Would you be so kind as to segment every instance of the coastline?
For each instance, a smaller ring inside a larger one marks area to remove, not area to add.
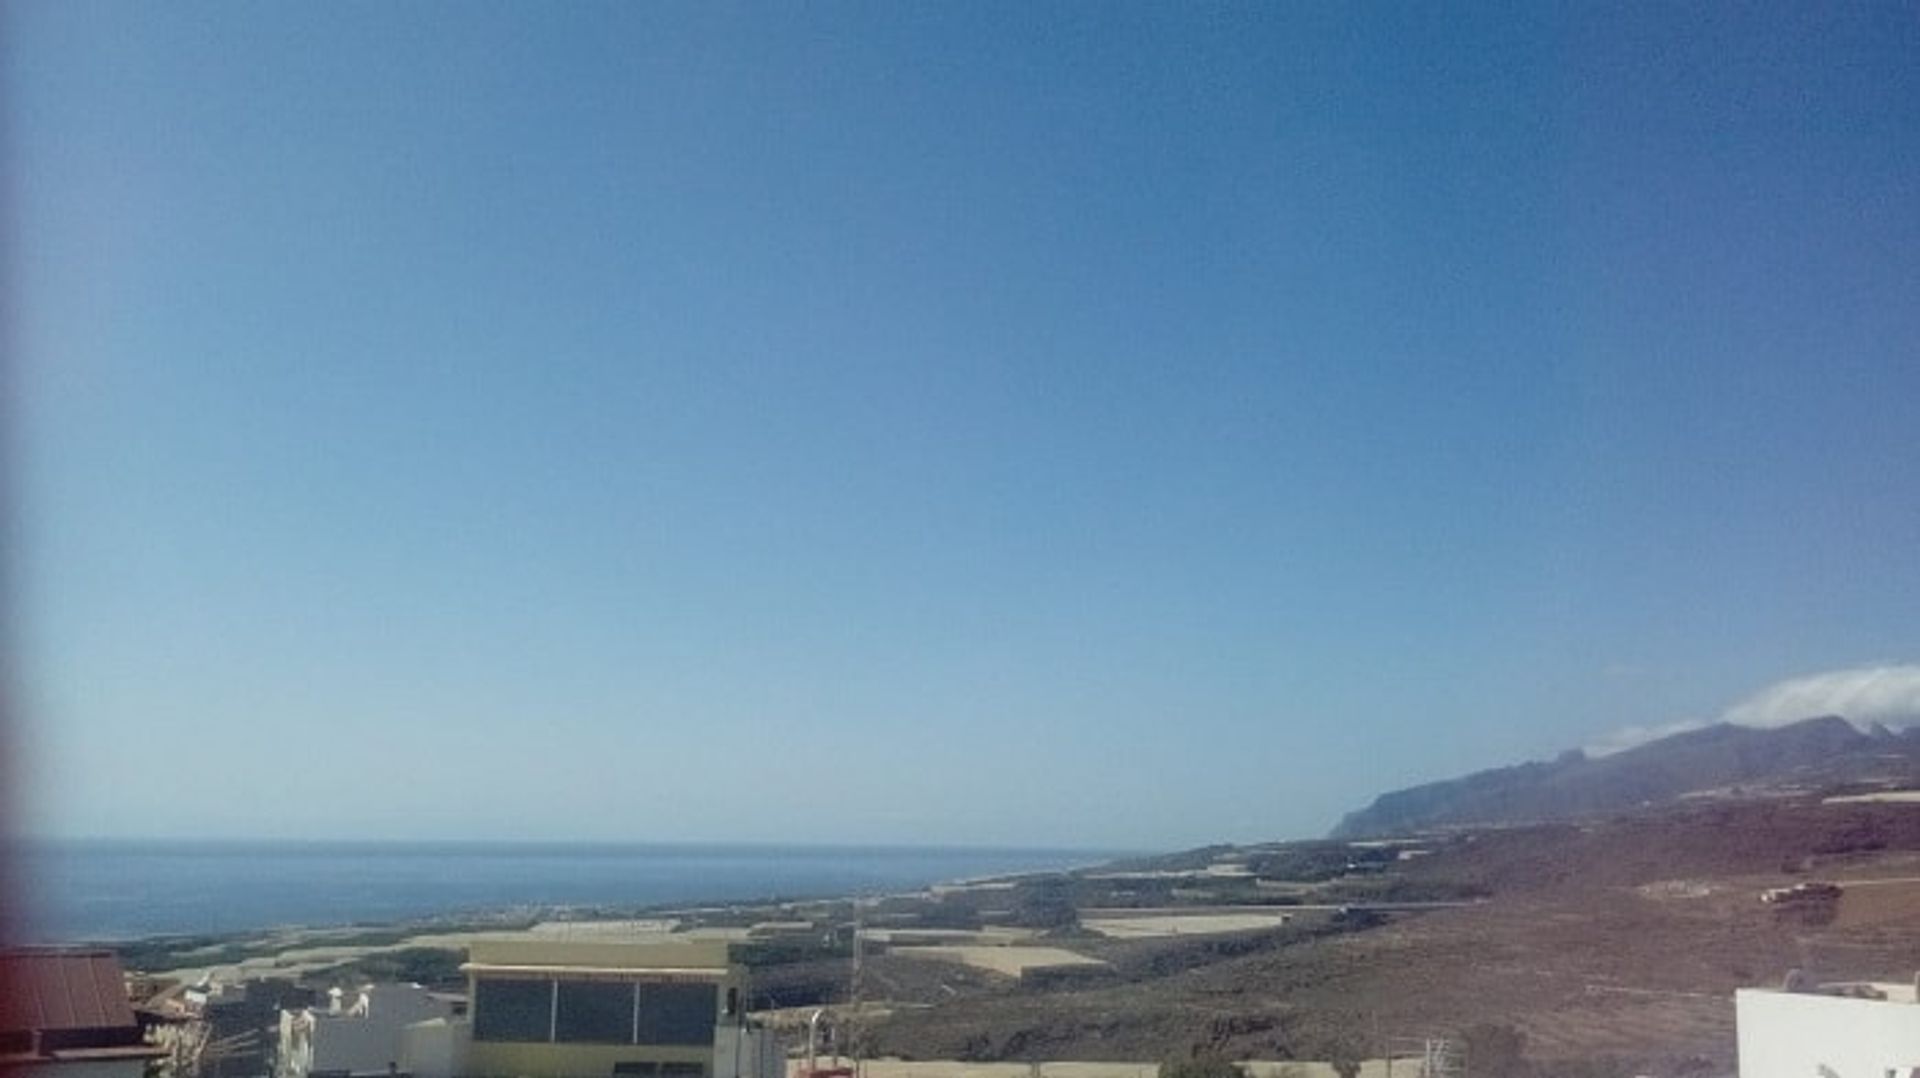
[[[632,916],[902,893],[1098,865],[1126,853],[1088,849],[746,844],[304,841],[300,842],[135,840],[115,838],[15,843],[15,862],[28,884],[28,939],[132,945],[191,938],[208,945],[264,935],[342,931],[416,934],[564,918]]]

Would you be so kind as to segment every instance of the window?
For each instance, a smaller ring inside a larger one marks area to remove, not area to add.
[[[553,1011],[553,982],[545,980],[481,980],[476,983],[473,1007],[473,1040],[503,1042],[542,1042],[550,1040]]]
[[[700,1063],[668,1062],[660,1064],[659,1078],[705,1078],[705,1067]]]
[[[708,1045],[713,1041],[717,1015],[718,990],[715,985],[643,984],[639,987],[639,1043],[662,1045]]]
[[[608,1043],[629,1044],[633,1042],[634,1022],[634,985],[630,983],[559,981],[554,1037],[557,1042],[576,1043]]]
[[[714,1038],[720,990],[713,984],[635,984],[631,982],[484,979],[477,982],[472,1007],[474,1041],[485,1042],[537,1042],[709,1046]],[[689,1072],[671,1078],[704,1078]]]

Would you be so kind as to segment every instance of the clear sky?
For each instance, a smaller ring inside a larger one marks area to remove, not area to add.
[[[1920,542],[1920,15],[1909,5],[779,4],[94,4],[59,1],[5,7],[6,228],[13,326],[14,628],[26,821],[40,834],[791,840],[1163,846],[1316,833],[1381,790],[1724,713],[1779,680],[1872,666],[1919,679]]]

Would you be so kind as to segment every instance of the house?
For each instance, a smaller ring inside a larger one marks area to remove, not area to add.
[[[100,949],[26,948],[0,951],[0,1027],[0,1072],[9,1076],[32,1075],[38,1078],[140,1078],[148,1062],[166,1055],[166,1049],[145,1043],[129,1001],[123,970],[114,952]]]
[[[280,1011],[275,1078],[306,1078],[325,1075],[334,1078],[358,1078],[403,1073],[426,1078],[449,1078],[454,1073],[452,1057],[435,1044],[450,1037],[453,1006],[444,998],[414,984],[369,984],[353,992],[333,988],[325,1008],[307,1007]]]
[[[785,1060],[772,1034],[747,1022],[744,968],[731,962],[726,942],[636,942],[506,939],[473,942],[464,970],[469,978],[468,1045],[453,1047],[460,1073],[478,1078],[509,1076],[539,1078],[781,1078]]]
[[[269,1073],[277,1028],[283,1011],[311,1005],[315,993],[283,978],[252,981],[188,986],[183,993],[183,1002],[197,1008],[197,1029],[189,1029],[199,1037],[199,1044],[190,1046],[191,1068],[201,1078],[252,1078]]]
[[[1920,1007],[1915,984],[1854,983],[1813,985],[1795,973],[1778,989],[1742,989],[1736,993],[1736,1019],[1740,1078],[1920,1078]]]

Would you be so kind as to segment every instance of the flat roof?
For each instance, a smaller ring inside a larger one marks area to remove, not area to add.
[[[517,964],[468,962],[459,967],[462,971],[471,973],[555,977],[594,977],[628,980],[717,980],[725,978],[729,971],[725,968],[705,967],[674,968],[589,966],[566,964]]]
[[[467,970],[474,971],[549,969],[574,972],[691,974],[716,975],[727,973],[733,967],[726,942],[685,940],[637,942],[612,940],[518,939],[476,939],[469,944]]]

